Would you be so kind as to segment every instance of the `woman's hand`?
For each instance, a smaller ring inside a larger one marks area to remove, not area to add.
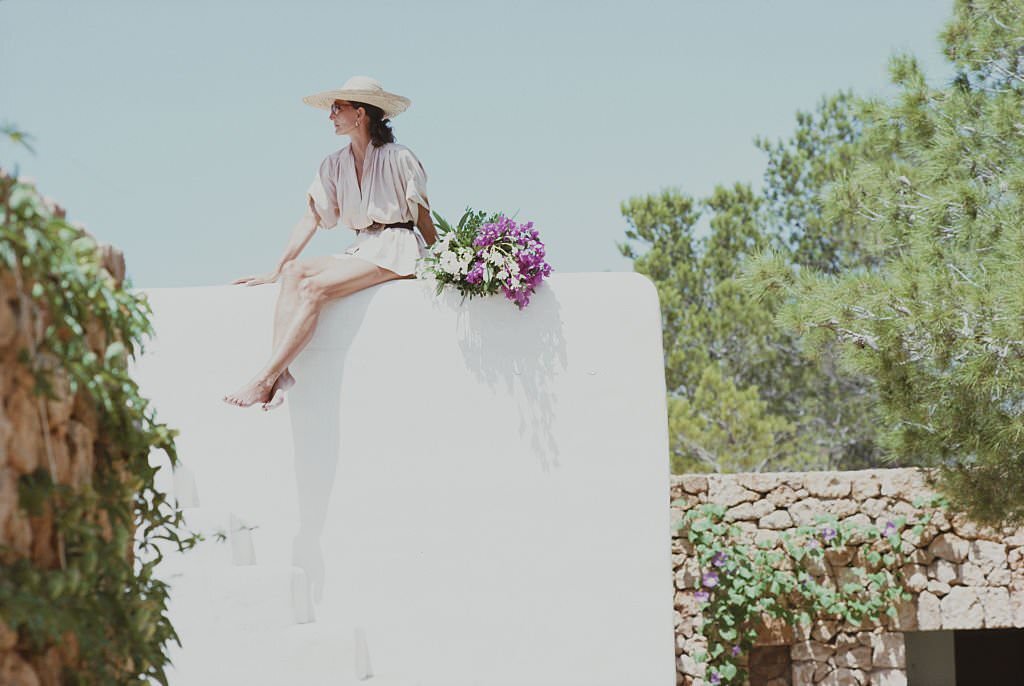
[[[280,275],[280,270],[275,270],[263,275],[243,277],[232,282],[232,285],[239,285],[252,286],[276,282],[276,281]]]

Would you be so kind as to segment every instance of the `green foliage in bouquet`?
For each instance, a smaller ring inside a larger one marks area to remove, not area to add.
[[[477,210],[467,207],[457,225],[453,228],[438,212],[432,212],[436,221],[439,237],[450,233],[454,236],[452,245],[472,246],[473,239],[475,238],[480,227],[485,224],[495,222],[499,219],[501,213],[488,213],[482,210]]]
[[[468,207],[454,227],[437,212],[432,211],[438,235],[438,241],[447,240],[449,249],[456,254],[462,263],[466,265],[467,272],[475,251],[473,243],[481,226],[498,221],[502,213],[492,213]],[[434,270],[434,277],[437,282],[436,294],[440,294],[446,285],[453,286],[466,298],[481,294],[481,287],[466,283],[460,274],[453,274],[440,270]],[[498,285],[494,283],[485,294],[497,294]],[[436,263],[438,259],[435,255],[427,259],[427,263]]]

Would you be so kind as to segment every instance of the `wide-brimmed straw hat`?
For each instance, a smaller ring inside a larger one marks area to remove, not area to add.
[[[411,101],[406,97],[385,91],[378,80],[368,76],[353,76],[339,89],[326,91],[303,97],[303,102],[317,108],[329,110],[335,100],[362,102],[380,107],[384,112],[384,118],[393,118],[405,110],[411,105]]]

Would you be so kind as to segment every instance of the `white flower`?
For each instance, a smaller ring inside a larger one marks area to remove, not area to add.
[[[459,274],[461,270],[461,264],[454,252],[450,251],[446,251],[441,254],[439,262],[441,268],[444,272],[455,275]]]

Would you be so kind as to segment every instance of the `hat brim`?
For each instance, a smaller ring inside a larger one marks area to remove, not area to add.
[[[353,101],[367,103],[381,108],[384,112],[384,117],[390,119],[405,111],[411,105],[411,101],[406,97],[395,94],[384,92],[335,89],[314,94],[301,98],[304,103],[319,109],[329,110],[335,100]]]

